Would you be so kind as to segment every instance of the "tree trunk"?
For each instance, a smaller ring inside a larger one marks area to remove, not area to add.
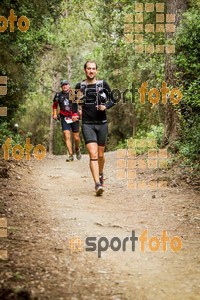
[[[49,154],[52,155],[53,153],[53,149],[54,133],[54,125],[55,123],[51,115],[50,120],[50,124],[49,141]],[[60,81],[60,77],[61,77],[59,73],[55,73],[54,71],[52,81],[52,99],[54,98],[55,92],[58,89]]]
[[[178,133],[179,121],[177,113],[174,106],[170,103],[167,103],[165,107],[165,130],[164,134],[163,143],[162,141],[163,146],[170,144],[178,137]],[[167,14],[175,14],[175,26],[176,30],[180,22],[182,15],[187,9],[187,1],[183,0],[168,0],[166,1],[167,7]],[[172,58],[172,54],[166,54],[165,59],[165,82],[166,82],[168,86],[178,87],[176,85],[176,80],[175,75],[176,69],[174,64],[173,63]],[[167,32],[166,35],[166,40],[170,39],[173,37],[174,33]]]
[[[68,55],[67,58],[67,68],[68,80],[70,81],[71,80],[72,72],[72,60],[70,55]]]

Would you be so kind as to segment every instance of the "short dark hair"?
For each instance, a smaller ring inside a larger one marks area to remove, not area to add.
[[[96,62],[92,60],[90,60],[86,61],[86,63],[84,65],[84,71],[87,67],[87,64],[90,63],[94,63],[96,65],[96,69],[98,69],[97,63]]]

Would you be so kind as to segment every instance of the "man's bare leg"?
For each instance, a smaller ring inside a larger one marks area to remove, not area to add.
[[[98,156],[99,172],[99,180],[102,186],[103,186],[104,182],[103,169],[104,169],[105,159],[104,153],[105,149],[105,146],[98,146]]]
[[[81,158],[80,143],[80,137],[79,132],[73,132],[73,136],[75,144],[76,159],[77,158],[79,161]]]
[[[97,143],[90,143],[86,145],[89,153],[90,159],[90,168],[95,184],[96,195],[99,196],[103,193],[104,190],[103,189],[100,183],[99,176],[99,170],[98,153],[98,147]]]
[[[88,143],[86,146],[89,153],[90,159],[90,168],[95,184],[98,183],[99,183],[99,173],[98,156],[98,147],[97,143]]]
[[[103,172],[103,170],[105,162],[105,155],[104,157],[105,146],[98,146],[98,158],[99,170],[99,174],[102,174]]]
[[[80,139],[79,132],[73,132],[73,134],[75,145],[75,149],[78,150],[80,146]]]
[[[71,139],[70,131],[68,130],[64,130],[63,133],[64,133],[65,141],[68,151],[70,156],[74,154],[73,153]]]

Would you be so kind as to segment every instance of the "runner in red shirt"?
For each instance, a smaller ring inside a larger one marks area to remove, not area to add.
[[[57,109],[59,104],[60,110],[59,114],[60,118],[63,132],[64,133],[65,141],[68,151],[69,155],[65,161],[69,162],[74,160],[72,143],[71,142],[70,131],[72,131],[75,143],[75,146],[76,156],[79,161],[81,158],[80,146],[79,126],[79,122],[78,105],[74,102],[70,101],[69,98],[70,85],[68,81],[64,79],[61,83],[61,87],[62,91],[56,94],[53,100],[53,118],[56,119],[58,118]]]

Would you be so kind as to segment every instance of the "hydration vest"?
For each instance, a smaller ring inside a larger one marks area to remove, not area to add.
[[[59,105],[61,110],[68,112],[70,112],[72,109],[72,105],[70,101],[69,100],[69,95],[68,93],[58,92],[55,97],[56,101],[58,101]]]
[[[103,80],[97,80],[96,83],[96,101],[97,105],[104,104],[106,103],[107,99],[107,95],[104,91],[103,86]],[[85,80],[80,83],[80,89],[84,96],[83,99],[85,99],[85,101],[87,101],[86,92],[85,92],[87,88],[87,84],[86,80]]]
[[[103,80],[97,80],[96,83],[96,92],[99,93],[102,89],[103,91]],[[85,89],[87,88],[87,84],[86,80],[85,80],[81,82],[80,85],[80,89],[83,94],[85,93]]]

